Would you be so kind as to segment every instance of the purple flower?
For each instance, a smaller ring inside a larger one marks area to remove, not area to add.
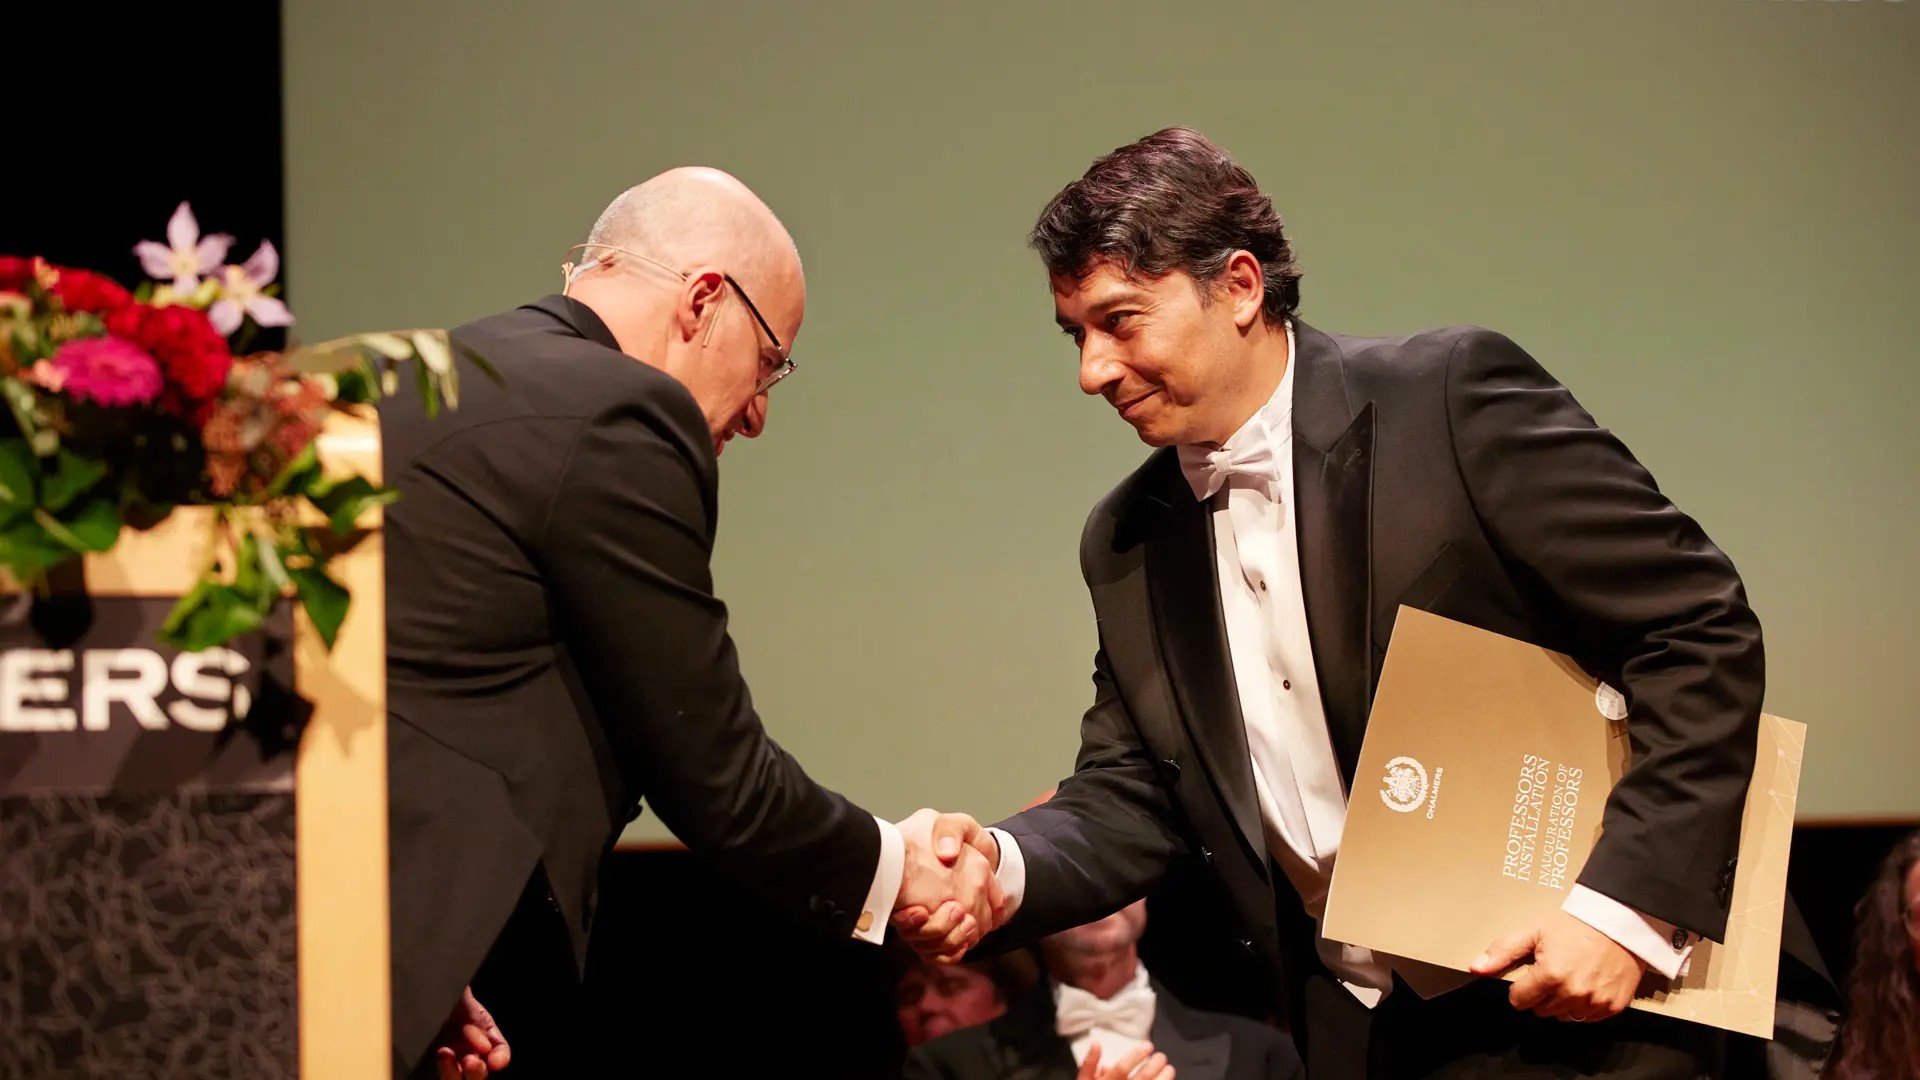
[[[70,340],[56,351],[51,360],[58,386],[74,398],[110,407],[145,404],[154,400],[162,390],[162,376],[157,360],[136,345],[118,338],[105,336]]]
[[[171,278],[174,290],[179,293],[191,291],[198,283],[200,276],[209,273],[219,266],[233,243],[233,237],[227,234],[213,234],[201,238],[198,224],[187,202],[182,201],[167,225],[167,244],[144,240],[133,248],[141,260],[143,270],[155,280]]]
[[[278,299],[263,294],[261,290],[273,281],[278,269],[277,251],[270,242],[264,241],[243,266],[228,265],[222,268],[218,284],[219,298],[207,312],[214,329],[224,336],[232,334],[241,324],[243,316],[251,316],[259,326],[276,327],[290,325],[293,319],[286,305]]]

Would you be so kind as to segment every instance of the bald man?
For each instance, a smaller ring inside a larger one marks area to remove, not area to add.
[[[402,493],[386,519],[395,1075],[580,1074],[586,1038],[572,1030],[601,860],[644,799],[686,846],[778,906],[837,934],[878,942],[895,908],[957,903],[956,951],[996,917],[1002,896],[985,859],[969,847],[940,858],[930,851],[929,810],[895,827],[814,783],[765,733],[752,705],[708,570],[718,509],[717,458],[730,439],[764,431],[769,390],[794,371],[791,349],[805,313],[805,284],[794,243],[769,209],[736,179],[710,169],[674,169],[616,197],[567,260],[563,293],[459,328],[455,338],[498,368],[502,381],[468,380],[458,410],[429,422],[414,395],[393,396],[381,405],[388,482]],[[670,931],[711,934],[728,928],[693,925]]]

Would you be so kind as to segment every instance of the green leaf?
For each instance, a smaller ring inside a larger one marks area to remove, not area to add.
[[[178,601],[161,626],[159,634],[162,640],[177,643],[175,636],[180,630],[185,620],[205,602],[206,595],[218,584],[203,577],[189,592]]]
[[[114,499],[102,496],[89,500],[70,520],[62,520],[42,509],[34,509],[34,520],[54,539],[78,552],[103,552],[112,548],[118,537],[122,524],[120,509]]]
[[[100,495],[89,499],[69,521],[70,529],[92,553],[109,551],[116,543],[123,525],[123,518],[117,501],[110,496]]]
[[[39,403],[35,391],[20,379],[4,376],[0,381],[0,394],[5,397],[8,408],[36,456],[45,457],[55,452],[59,444],[58,432],[40,424]]]
[[[85,312],[75,312],[68,315],[67,332],[63,340],[100,337],[106,335],[106,329],[103,321],[96,314]]]
[[[285,565],[285,556],[294,552],[294,548],[285,545],[284,541],[277,540],[272,543],[266,543],[259,546],[259,566],[266,579],[271,585],[276,598],[283,593],[292,583]]]
[[[0,531],[0,564],[6,567],[21,581],[31,580],[44,571],[60,564],[75,556],[74,550],[56,540],[34,520],[29,518]]]
[[[269,499],[285,495],[295,496],[306,493],[322,482],[322,473],[317,457],[316,442],[309,442],[307,446],[288,464],[266,489],[264,498]]]
[[[349,592],[325,573],[324,564],[318,563],[308,567],[289,569],[299,599],[318,633],[329,650],[333,647],[340,627],[347,613],[350,601]]]
[[[414,346],[398,333],[382,332],[360,334],[356,340],[361,344],[383,355],[388,359],[398,361],[409,359],[414,354]]]
[[[487,377],[497,385],[505,385],[504,379],[497,370],[484,356],[467,344],[459,342],[454,342],[458,355],[480,369]]]
[[[53,344],[31,323],[14,323],[14,356],[24,370],[39,360],[50,358],[54,350]]]
[[[198,651],[229,642],[235,637],[259,629],[264,620],[264,612],[259,609],[254,600],[233,586],[221,585],[203,581],[175,607],[160,631],[160,640],[188,651]]]
[[[61,448],[53,459],[53,469],[42,477],[40,505],[56,513],[63,511],[80,495],[86,492],[106,474],[106,466],[102,463]]]
[[[332,400],[343,403],[356,404],[373,404],[379,400],[377,375],[373,372],[370,365],[363,364],[331,376],[335,381]],[[329,377],[323,374],[319,378]]]
[[[442,331],[429,331],[421,330],[414,333],[412,340],[415,351],[428,372],[430,381],[438,388],[448,409],[458,409],[458,375],[454,367],[446,333]]]
[[[351,530],[363,511],[372,506],[389,504],[397,499],[399,494],[396,489],[378,487],[363,477],[356,475],[307,491],[308,499],[329,517],[330,526],[335,533],[343,534]]]
[[[341,339],[336,341],[300,348],[283,354],[282,361],[288,369],[300,374],[336,373],[350,369],[367,357],[367,350],[349,339]]]
[[[233,587],[244,595],[258,597],[265,581],[260,564],[258,550],[260,545],[251,531],[242,534],[236,553],[236,565]]]
[[[377,356],[392,360],[404,360],[414,355],[405,335],[411,335],[411,331],[397,333],[369,333],[352,335],[293,349],[283,354],[281,360],[290,369],[301,374],[338,373]]]
[[[36,504],[34,477],[37,467],[36,459],[27,442],[21,439],[0,440],[0,525],[30,513]]]
[[[412,350],[428,368],[434,374],[443,374],[451,369],[452,363],[447,336],[444,331],[415,330],[411,336]]]
[[[414,365],[419,391],[423,400],[427,417],[431,420],[437,418],[440,408],[440,401],[435,381],[430,368],[424,363]]]

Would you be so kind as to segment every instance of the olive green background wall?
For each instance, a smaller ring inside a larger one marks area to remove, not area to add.
[[[1084,513],[1145,451],[1104,404],[1083,397],[1024,231],[1048,197],[1099,153],[1170,123],[1196,125],[1239,156],[1283,208],[1305,269],[1303,317],[1327,330],[1385,334],[1466,321],[1507,331],[1556,373],[1736,559],[1767,629],[1771,710],[1811,725],[1801,817],[1919,814],[1919,422],[1920,0],[1515,0],[1189,4],[288,1],[285,14],[289,292],[305,339],[385,326],[448,325],[555,291],[563,254],[621,188],[676,163],[706,163],[736,172],[784,216],[805,257],[811,294],[797,377],[774,392],[769,435],[726,455],[717,577],[767,727],[818,776],[885,816],[932,804],[994,817],[1014,810],[1070,769],[1095,635],[1074,552]],[[645,817],[629,838],[665,835]]]

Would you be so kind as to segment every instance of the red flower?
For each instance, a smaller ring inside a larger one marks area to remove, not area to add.
[[[26,283],[33,278],[33,259],[14,256],[0,255],[0,290],[11,291],[20,291]]]
[[[86,270],[61,267],[57,269],[57,277],[50,291],[69,312],[107,313],[133,304],[133,297],[128,291],[108,277]]]
[[[178,393],[165,395],[162,404],[180,415],[192,415],[198,403],[217,394],[225,385],[233,361],[226,339],[214,330],[203,312],[181,306],[155,307],[143,304],[134,304],[106,313],[105,320],[109,332],[140,345],[160,362],[170,389]]]

